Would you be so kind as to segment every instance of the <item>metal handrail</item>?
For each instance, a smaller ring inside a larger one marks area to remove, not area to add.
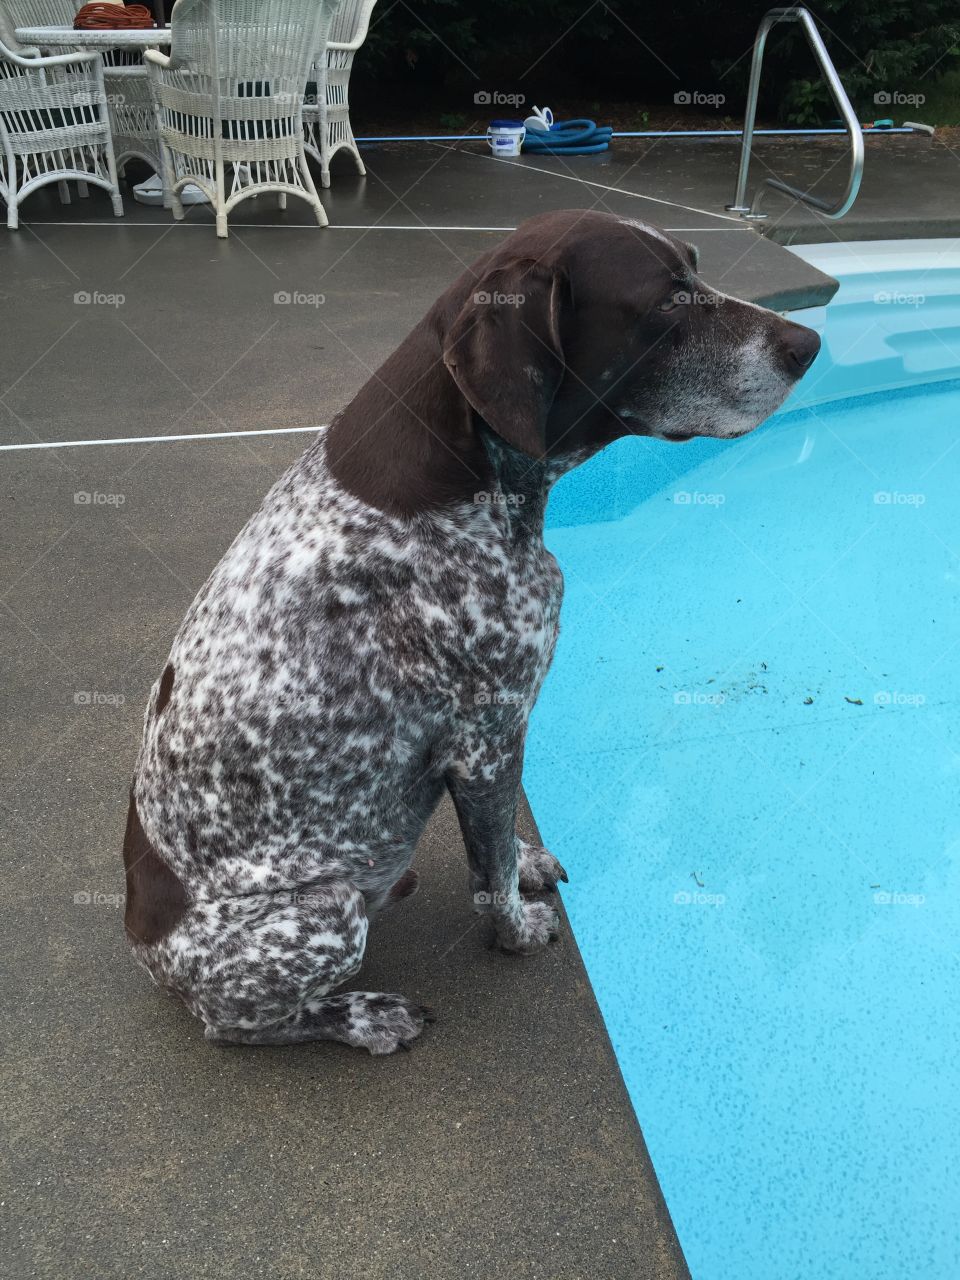
[[[829,219],[839,219],[847,213],[856,199],[861,182],[864,156],[863,136],[861,126],[841,82],[811,13],[802,6],[771,9],[761,20],[754,44],[738,176],[734,203],[725,206],[728,211],[738,213],[748,220],[760,220],[769,216],[758,209],[767,187],[772,187],[816,209]],[[766,178],[756,192],[750,205],[745,204],[746,192],[762,62],[767,37],[771,28],[780,21],[795,21],[800,23],[827,82],[833,98],[843,118],[851,142],[849,172],[845,190],[839,202],[833,204],[775,178]]]

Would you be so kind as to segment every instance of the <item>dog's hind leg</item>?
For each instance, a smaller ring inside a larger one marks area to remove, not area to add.
[[[296,1010],[274,1024],[255,1028],[207,1025],[204,1037],[210,1042],[249,1045],[279,1045],[318,1040],[336,1040],[355,1047],[364,1048],[374,1055],[385,1055],[408,1047],[419,1036],[425,1024],[433,1021],[432,1011],[397,994],[368,992],[347,992],[336,995],[308,997]]]
[[[165,985],[173,987],[205,1025],[205,1037],[212,1042],[252,1045],[273,1045],[330,1039],[367,1049],[374,1054],[387,1054],[406,1046],[421,1033],[428,1012],[401,995],[366,992],[327,994],[359,971],[366,942],[368,923],[362,894],[346,881],[310,885],[295,891],[233,897],[193,903],[171,934],[154,947],[140,949],[141,958]]]

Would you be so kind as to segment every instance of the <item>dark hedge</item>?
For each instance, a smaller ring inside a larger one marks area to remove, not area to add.
[[[526,103],[576,99],[670,105],[678,94],[733,115],[741,114],[753,39],[760,18],[769,6],[692,0],[652,5],[632,0],[529,0],[523,5],[497,0],[380,0],[355,73],[366,100],[386,106],[391,94],[433,102],[443,99],[449,112],[471,114],[476,94],[524,95]],[[824,0],[812,10],[850,95],[864,118],[887,114],[911,117],[909,98],[924,94],[939,75],[960,63],[960,0]],[[782,25],[771,33],[761,108],[770,117],[807,123],[834,115],[803,35],[795,26]],[[883,110],[883,94],[890,95],[890,108]],[[709,100],[723,95],[722,107]]]

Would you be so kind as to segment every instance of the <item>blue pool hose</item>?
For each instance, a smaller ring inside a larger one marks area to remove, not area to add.
[[[571,155],[592,154],[607,150],[613,131],[611,127],[600,127],[589,119],[576,119],[568,121],[555,122],[547,132],[528,128],[522,146],[522,151],[526,153]]]

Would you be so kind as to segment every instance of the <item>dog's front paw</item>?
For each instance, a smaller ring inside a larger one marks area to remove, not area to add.
[[[365,1048],[373,1055],[387,1055],[408,1047],[421,1033],[426,1024],[434,1021],[432,1011],[407,999],[401,995],[363,992],[349,994],[348,1023],[339,1038],[356,1047]]]
[[[568,883],[568,876],[559,861],[545,848],[529,844],[517,837],[517,854],[520,890],[524,893],[536,893],[546,890],[555,891],[558,881]]]
[[[547,903],[536,901],[530,902],[522,901],[519,916],[498,922],[498,933],[500,945],[506,950],[523,954],[529,954],[540,949],[558,937],[560,918],[558,912]]]

